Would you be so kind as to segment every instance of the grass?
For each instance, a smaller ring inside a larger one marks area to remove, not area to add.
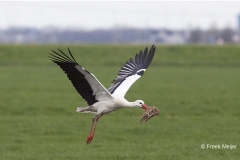
[[[157,51],[152,64],[142,78],[135,83],[127,93],[126,98],[131,101],[142,98],[149,106],[157,106],[161,112],[160,116],[138,126],[139,121],[128,116],[139,116],[143,111],[139,109],[123,109],[105,116],[100,119],[94,140],[90,145],[84,145],[89,131],[92,115],[88,114],[79,114],[75,112],[76,106],[86,106],[85,102],[77,93],[59,67],[49,61],[47,56],[51,49],[60,48],[66,52],[68,45],[28,45],[24,46],[8,45],[0,45],[0,87],[1,91],[0,108],[0,159],[7,160],[51,160],[84,159],[88,160],[95,159],[114,159],[119,160],[124,159],[146,159],[150,160],[163,159],[209,159],[213,160],[230,159],[237,160],[240,156],[240,130],[239,126],[240,116],[240,62],[240,47],[236,46],[157,46]],[[116,45],[69,45],[77,61],[94,74],[107,87],[125,62],[137,52],[146,46]],[[201,149],[200,144],[230,144],[237,145],[237,149]]]

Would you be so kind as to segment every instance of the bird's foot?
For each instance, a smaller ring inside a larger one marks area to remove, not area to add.
[[[93,138],[93,136],[88,136],[87,139],[86,144],[90,144]]]

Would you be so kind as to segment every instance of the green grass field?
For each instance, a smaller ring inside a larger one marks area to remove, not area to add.
[[[28,45],[24,46],[12,45],[0,45],[0,88],[1,92],[0,105],[0,160],[122,160],[170,160],[174,159],[181,160],[191,159],[232,160],[238,160],[240,155],[240,46],[165,46],[157,45],[156,54],[152,64],[141,79],[136,82],[127,93],[126,98],[130,101],[141,99],[150,106],[157,106],[161,112],[160,116],[154,118],[140,125],[138,119],[133,119],[128,116],[138,116],[142,113],[142,109],[123,109],[104,116],[99,121],[95,137],[90,145],[85,144],[93,115],[89,114],[79,114],[75,112],[77,106],[86,106],[85,102],[77,93],[69,80],[58,66],[49,61],[48,54],[50,50],[58,48],[67,51],[68,45]],[[104,86],[108,87],[124,63],[137,52],[149,45],[69,45],[76,61],[94,74]],[[229,144],[237,145],[236,149],[201,149],[201,144],[206,144],[216,145]]]

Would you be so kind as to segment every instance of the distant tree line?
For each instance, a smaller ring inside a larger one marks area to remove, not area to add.
[[[202,30],[198,28],[194,29],[190,31],[190,37],[188,43],[202,43],[219,44],[235,44],[239,42],[238,31],[236,30],[234,30],[229,27],[227,27],[223,29],[217,29],[213,27],[207,30]]]
[[[102,29],[98,29],[89,31],[78,29],[69,29],[47,28],[40,29],[32,28],[17,28],[15,27],[2,30],[0,28],[0,43],[17,43],[21,44],[28,43],[39,43],[44,44],[53,43],[113,43],[143,43],[176,44],[235,44],[239,42],[239,39],[237,31],[227,27],[223,29],[218,29],[214,26],[207,30],[203,30],[198,28],[185,30],[181,30],[157,29],[147,29],[125,28],[115,28],[106,30]]]

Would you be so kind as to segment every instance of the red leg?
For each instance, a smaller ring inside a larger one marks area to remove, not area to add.
[[[94,136],[94,135],[96,128],[97,123],[99,119],[102,115],[102,114],[98,115],[97,115],[93,118],[91,127],[89,137],[88,135],[87,142],[85,143],[90,144]],[[94,126],[94,128],[92,127]],[[93,131],[92,129],[93,128]]]
[[[95,123],[93,133],[92,131],[92,135],[93,137],[96,129],[96,128],[98,120],[98,119],[101,117],[97,118]]]
[[[93,138],[92,133],[92,129],[95,122],[95,118],[92,119],[92,124],[90,130],[90,132],[87,138],[87,143],[86,141],[87,144],[91,143],[91,142]]]

